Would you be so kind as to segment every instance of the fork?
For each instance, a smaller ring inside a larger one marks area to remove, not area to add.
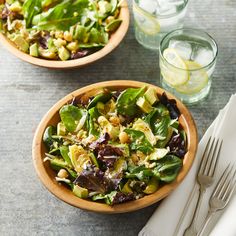
[[[205,148],[202,158],[197,177],[197,181],[199,185],[199,193],[196,205],[192,219],[190,224],[184,233],[184,236],[197,236],[196,224],[196,220],[197,220],[203,196],[207,188],[213,184],[215,171],[218,162],[219,156],[223,141],[219,141],[219,139],[215,140],[217,139],[210,137]]]
[[[236,173],[236,169],[229,165],[227,167],[220,178],[210,198],[209,203],[209,208],[208,213],[204,222],[200,228],[199,233],[196,235],[200,236],[203,233],[211,218],[217,211],[222,210],[225,208],[229,201],[234,191],[236,184],[236,177],[235,179]],[[232,170],[235,169],[234,171]]]

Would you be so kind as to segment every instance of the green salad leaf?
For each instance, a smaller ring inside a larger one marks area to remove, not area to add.
[[[64,125],[69,132],[74,132],[77,128],[78,130],[78,126],[82,126],[80,127],[82,128],[86,121],[86,117],[87,111],[84,109],[80,109],[77,107],[73,105],[66,105],[62,107],[59,112],[61,119]],[[82,119],[83,116],[83,121]]]
[[[56,134],[57,130],[56,132],[56,127],[52,126],[48,126],[44,132],[43,139],[44,142],[49,149],[50,149],[50,148],[52,145],[54,140],[52,136]]]
[[[147,182],[149,181],[150,177],[154,176],[153,175],[153,173],[151,169],[147,168],[144,166],[129,166],[129,169],[128,167],[129,172],[127,172],[126,171],[125,178],[137,178],[142,181]]]
[[[163,140],[167,137],[168,133],[168,128],[170,124],[171,120],[170,116],[163,116],[160,121],[155,123],[154,128],[154,135],[159,136],[157,137],[161,140]]]
[[[137,114],[139,110],[138,105],[137,107],[136,103],[139,97],[143,96],[144,93],[146,88],[144,87],[140,88],[129,88],[123,91],[120,95],[117,100],[117,109],[118,113],[127,116],[131,116],[131,117]]]
[[[113,191],[108,194],[99,194],[92,197],[93,201],[102,200],[103,200],[107,203],[105,204],[112,205],[114,200],[114,199],[117,194],[117,191]]]
[[[182,167],[183,163],[181,159],[176,156],[172,155],[166,155],[166,156],[156,162],[157,164],[153,171],[154,175],[160,179],[161,181],[169,183],[176,179],[177,176],[179,172]]]
[[[88,105],[87,109],[88,108],[89,109],[93,107],[95,107],[98,102],[106,103],[107,102],[111,99],[112,95],[110,92],[108,93],[101,93],[95,96]]]
[[[36,28],[42,30],[64,30],[69,29],[70,26],[79,22],[84,13],[84,10],[88,7],[89,1],[87,0],[75,0],[77,1],[69,0],[65,0],[60,3],[55,6],[56,7],[51,8],[46,12],[42,12],[42,13],[35,16],[34,17],[32,22],[35,27]]]
[[[153,147],[147,139],[144,133],[141,131],[136,130],[132,129],[125,129],[124,131],[130,136],[131,140],[130,146],[131,150],[137,150],[141,151],[146,154],[148,154],[152,152],[154,148]]]
[[[32,20],[34,16],[41,12],[42,8],[41,0],[25,0],[22,8],[23,10],[25,20],[26,24],[26,26],[27,28],[31,26]]]
[[[88,110],[89,115],[88,124],[89,130],[89,134],[91,134],[98,137],[100,133],[98,127],[97,120],[100,115],[100,113],[99,113],[97,108],[96,107],[92,107],[92,108]]]

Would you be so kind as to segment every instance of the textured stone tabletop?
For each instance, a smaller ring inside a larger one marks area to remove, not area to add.
[[[94,235],[98,236],[119,235],[136,235],[146,222],[157,207],[157,204],[130,214],[110,215],[103,215],[86,212],[68,205],[57,199],[44,188],[37,177],[32,164],[31,149],[33,134],[41,118],[50,107],[63,96],[76,89],[94,82],[109,80],[126,79],[144,81],[158,85],[159,81],[158,54],[143,48],[134,40],[133,23],[132,18],[128,34],[120,46],[108,56],[92,65],[80,69],[69,71],[54,71],[36,67],[21,61],[13,56],[0,45],[0,181],[0,235],[74,235],[87,236]],[[202,102],[190,108],[197,125],[200,138],[219,112],[227,102],[231,94],[236,93],[236,0],[217,0],[197,1],[191,0],[189,6],[187,16],[185,20],[187,26],[195,27],[204,29],[214,37],[219,44],[219,55],[212,90],[208,98]],[[162,227],[168,227],[169,221]]]

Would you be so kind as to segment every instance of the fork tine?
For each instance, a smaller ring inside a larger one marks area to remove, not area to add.
[[[218,139],[216,144],[214,148],[214,152],[213,152],[209,168],[207,169],[209,169],[208,174],[210,176],[214,176],[216,167],[219,159],[221,149],[223,141],[222,140],[219,144],[219,139]]]
[[[206,164],[208,157],[209,157],[208,152],[210,144],[210,142],[212,146],[211,139],[213,138],[210,136],[207,143],[206,147],[205,147],[201,162],[198,173],[203,173],[203,170]],[[213,141],[214,143],[214,140]]]
[[[213,176],[214,176],[216,168],[217,167],[220,154],[223,143],[223,140],[221,140],[220,147],[219,147],[216,159],[215,164],[213,171],[212,177]]]
[[[220,139],[217,139],[215,144],[212,149],[211,156],[211,158],[209,158],[208,166],[206,168],[207,175],[210,175],[210,173],[212,169],[213,163],[218,146],[219,140]]]
[[[212,197],[213,197],[217,196],[220,189],[221,189],[222,185],[224,182],[227,176],[228,170],[229,170],[230,164],[228,164],[228,165],[221,176],[215,189],[213,193],[212,192]]]
[[[204,167],[203,173],[206,175],[208,175],[208,173],[207,173],[209,170],[211,166],[210,165],[212,161],[216,147],[216,146],[218,142],[215,144],[215,140],[216,142],[215,138],[214,138],[211,145],[209,150],[208,155],[205,166]]]
[[[221,199],[223,199],[224,194],[228,191],[227,190],[230,186],[231,180],[233,179],[232,176],[233,166],[232,166],[229,171],[222,187],[221,188],[221,189],[218,194],[218,197]]]
[[[236,178],[235,180],[236,173],[236,169],[233,174],[233,176],[229,182],[229,183],[226,190],[225,189],[225,193],[223,195],[222,199],[227,202],[230,198],[232,194],[234,191],[234,190],[236,183]]]

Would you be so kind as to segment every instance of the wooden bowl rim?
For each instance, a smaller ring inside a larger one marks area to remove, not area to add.
[[[156,86],[147,83],[125,80],[118,80],[116,81],[111,81],[96,83],[79,89],[67,95],[55,104],[45,115],[39,124],[35,133],[32,146],[32,153],[34,166],[38,176],[47,189],[58,198],[71,205],[82,209],[95,212],[112,214],[113,213],[123,213],[138,210],[153,204],[159,201],[165,197],[179,185],[187,174],[191,167],[196,154],[198,143],[198,137],[195,123],[190,113],[184,104],[174,97],[174,96],[167,92],[166,93],[169,99],[175,99],[178,107],[181,113],[180,119],[182,119],[182,123],[186,125],[185,130],[187,133],[188,147],[188,151],[185,156],[183,168],[181,170],[175,181],[162,187],[161,189],[154,193],[146,196],[140,199],[112,206],[109,206],[103,203],[94,202],[78,198],[68,189],[59,185],[55,180],[51,179],[44,166],[43,157],[41,153],[42,139],[44,131],[51,119],[59,110],[62,106],[72,100],[73,98],[100,88],[119,88],[136,87],[149,86],[155,88],[158,94],[163,94],[164,90]]]
[[[48,60],[31,56],[30,55],[19,50],[4,34],[0,33],[0,41],[4,47],[14,55],[22,60],[32,64],[38,66],[54,69],[68,69],[72,68],[81,67],[92,63],[102,58],[108,54],[116,48],[120,43],[123,39],[127,32],[129,27],[129,20],[130,18],[127,0],[124,0],[121,5],[120,18],[123,20],[120,26],[111,36],[107,45],[98,51],[92,54],[82,58],[72,60],[64,61],[58,61]]]

